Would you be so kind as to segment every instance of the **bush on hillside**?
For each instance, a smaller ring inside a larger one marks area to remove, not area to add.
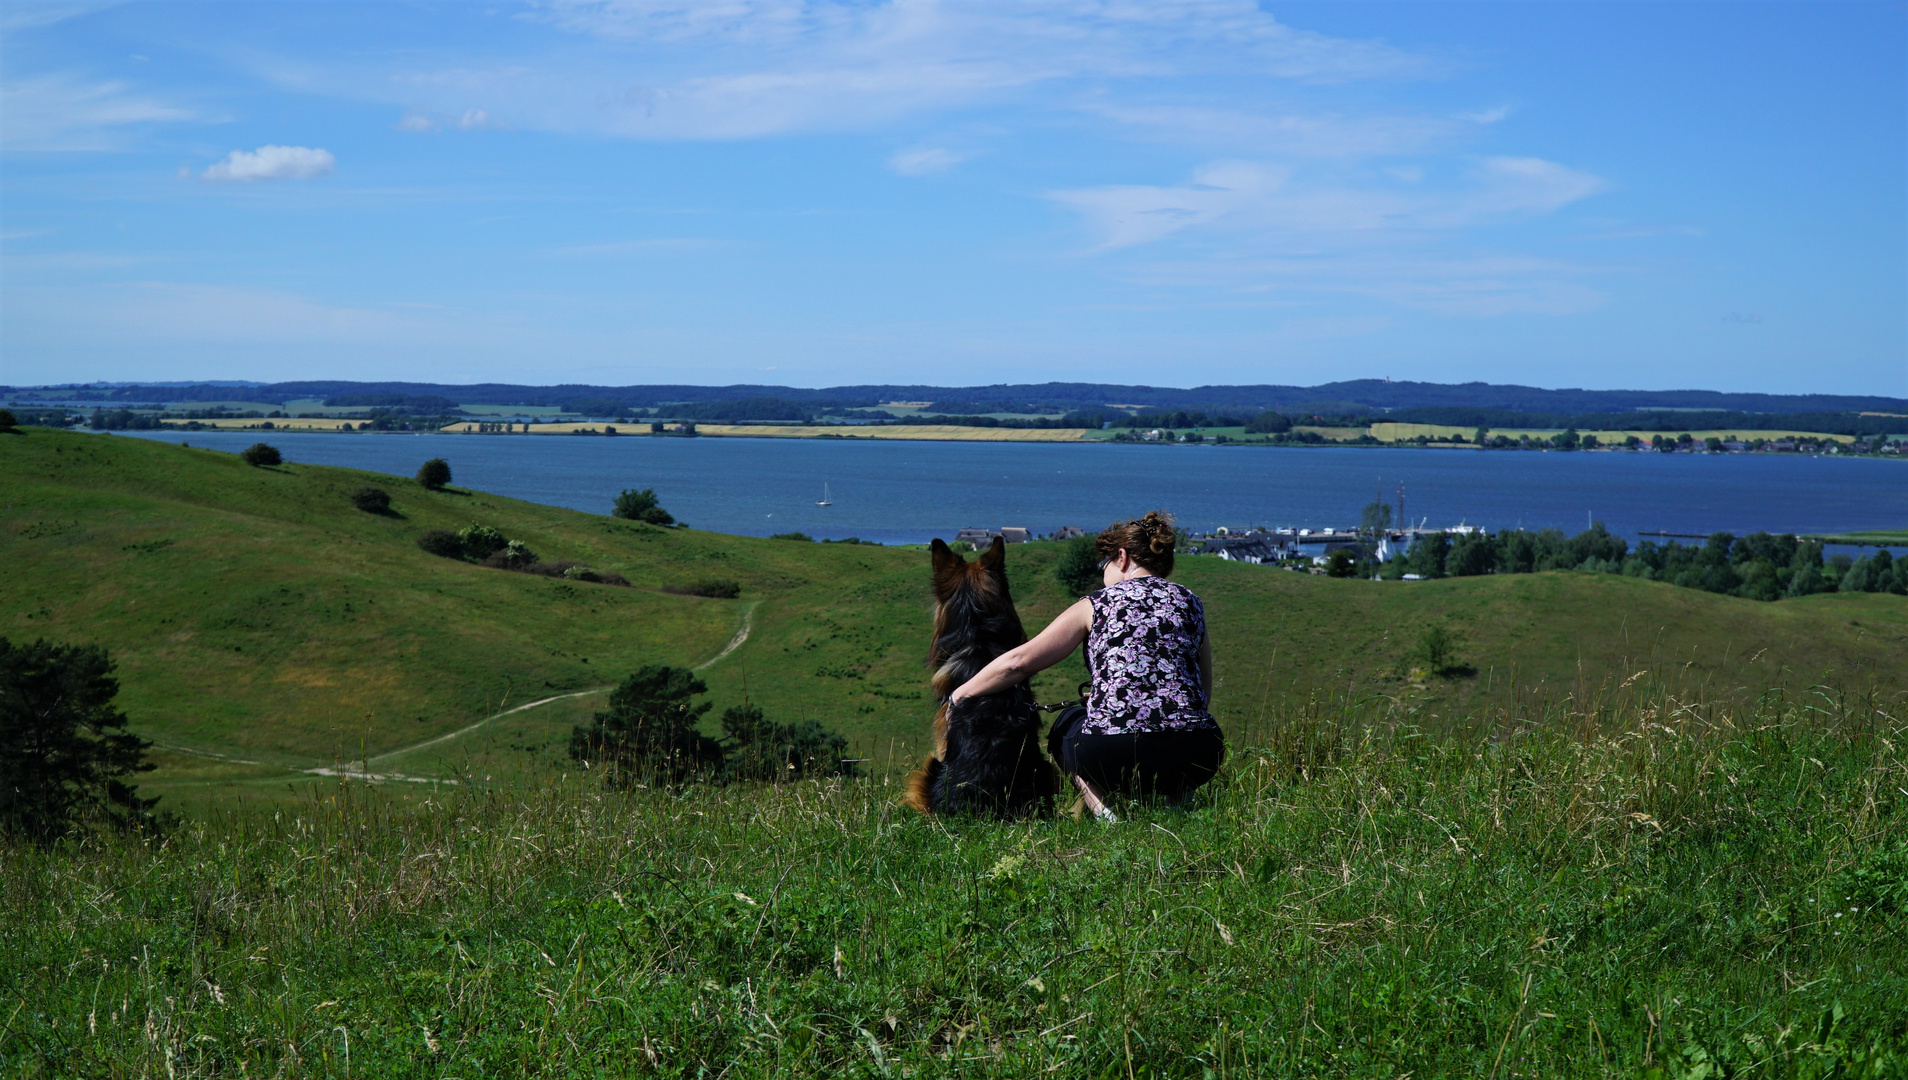
[[[626,577],[615,572],[601,571],[573,561],[558,560],[551,562],[539,562],[515,568],[525,573],[574,581],[582,581],[630,588],[630,583]]]
[[[694,583],[685,585],[665,586],[663,591],[681,595],[692,595],[711,598],[732,599],[739,597],[741,589],[740,583],[725,579],[705,579]]]
[[[501,532],[491,526],[479,524],[471,524],[459,531],[457,536],[465,556],[475,561],[482,561],[494,554],[507,548],[510,542]]]
[[[416,474],[417,482],[428,489],[435,490],[441,489],[452,481],[452,473],[447,461],[441,458],[433,458],[422,464]]]
[[[391,513],[391,499],[389,493],[380,488],[366,485],[353,492],[351,499],[354,506],[364,512],[383,515]]]
[[[1096,557],[1094,536],[1081,536],[1070,539],[1054,568],[1055,577],[1070,596],[1080,597],[1103,587],[1103,576]]]
[[[1475,673],[1476,669],[1462,661],[1458,656],[1459,640],[1456,635],[1443,626],[1432,626],[1424,631],[1411,655],[1411,659],[1419,661],[1430,674],[1442,677],[1456,677]]]
[[[463,545],[457,534],[445,529],[432,529],[419,536],[417,543],[420,548],[433,555],[448,558],[462,558],[464,551]]]
[[[508,540],[503,547],[494,550],[480,560],[486,567],[520,571],[529,569],[539,563],[539,556],[520,541]]]
[[[255,467],[276,466],[282,464],[282,456],[276,448],[263,442],[258,442],[241,451],[240,456],[248,464]]]
[[[720,722],[724,733],[725,774],[729,779],[767,781],[792,780],[815,776],[854,776],[860,773],[855,764],[842,760],[847,748],[846,739],[812,719],[786,725],[766,719],[760,706],[746,705],[726,709]]]
[[[813,538],[806,534],[798,531],[771,534],[768,539],[791,541],[812,542]]]
[[[10,432],[16,429],[18,421],[14,413],[7,409],[0,409],[0,432]]]
[[[97,645],[56,645],[43,640],[17,646],[0,636],[0,833],[41,842],[52,841],[88,821],[128,826],[153,824],[151,809],[158,799],[141,799],[124,778],[153,768],[144,755],[151,744],[126,731],[127,717],[111,704],[118,690],[109,653]]]
[[[613,515],[620,518],[662,526],[672,525],[676,519],[660,506],[658,498],[653,488],[640,489],[626,489],[619,494],[614,503]]]
[[[691,699],[706,692],[708,687],[687,668],[652,665],[637,670],[611,693],[606,710],[595,713],[589,728],[575,727],[569,746],[569,757],[601,772],[610,787],[625,787],[644,782],[680,783],[698,775],[707,776],[719,771],[724,755],[720,742],[696,730],[701,717],[713,707],[709,702],[695,703]]]

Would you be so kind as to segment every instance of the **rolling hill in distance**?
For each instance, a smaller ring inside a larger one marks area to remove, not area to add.
[[[749,700],[782,720],[814,718],[845,733],[876,771],[908,766],[924,743],[933,706],[923,666],[931,608],[924,550],[767,539],[658,527],[455,488],[429,492],[407,478],[300,464],[254,469],[232,454],[129,438],[30,428],[0,438],[0,635],[102,644],[118,659],[123,705],[141,734],[158,742],[161,769],[142,784],[182,809],[244,790],[283,792],[286,779],[352,761],[363,771],[418,777],[543,774],[568,767],[562,746],[608,689],[641,664],[698,666],[717,709]],[[1647,679],[1726,697],[1827,686],[1894,699],[1903,693],[1908,610],[1895,596],[1839,593],[1766,604],[1615,575],[1552,573],[1394,583],[1336,580],[1188,556],[1177,576],[1207,599],[1217,651],[1217,715],[1235,735],[1274,726],[1324,697],[1368,698],[1428,726]],[[486,523],[541,555],[625,576],[631,588],[515,573],[429,555],[415,542],[426,530]],[[1009,575],[1026,625],[1038,628],[1070,602],[1051,571],[1062,545],[1032,542],[1010,548]],[[1432,625],[1457,633],[1471,677],[1431,679],[1412,669],[1411,650]],[[1083,675],[1077,657],[1036,684],[1043,701],[1070,697]],[[391,492],[393,514],[358,511],[350,495],[366,484]],[[740,585],[733,600],[673,592],[714,577]]]

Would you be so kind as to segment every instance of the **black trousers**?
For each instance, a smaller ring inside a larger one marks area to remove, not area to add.
[[[1085,779],[1102,794],[1134,797],[1155,796],[1171,800],[1180,799],[1212,779],[1226,756],[1224,737],[1217,727],[1189,730],[1175,730],[1111,735],[1082,733],[1079,728],[1086,718],[1086,707],[1078,706],[1065,710],[1056,720],[1049,736],[1049,748],[1065,771]]]

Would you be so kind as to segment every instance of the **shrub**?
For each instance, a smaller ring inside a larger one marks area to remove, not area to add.
[[[1325,561],[1327,576],[1338,578],[1349,578],[1357,575],[1357,552],[1351,547],[1341,547],[1329,552]]]
[[[18,421],[15,415],[11,410],[5,409],[0,409],[0,432],[11,432],[16,428]]]
[[[739,597],[741,586],[737,582],[725,579],[706,579],[689,585],[666,586],[663,591],[681,595],[692,595],[711,598],[732,599]]]
[[[58,838],[89,818],[121,825],[149,825],[155,799],[142,799],[122,778],[154,767],[143,758],[150,743],[126,731],[127,718],[111,704],[118,688],[109,654],[98,645],[57,645],[41,640],[17,646],[0,636],[0,832],[44,842]]]
[[[416,475],[417,482],[428,489],[435,490],[441,489],[452,481],[452,473],[447,461],[441,458],[432,458],[421,465]]]
[[[806,534],[798,531],[790,532],[771,534],[768,539],[791,541],[813,542],[813,538]]]
[[[351,499],[355,507],[362,511],[375,514],[390,514],[391,496],[381,488],[366,486],[358,489],[352,494]]]
[[[693,703],[690,699],[707,691],[707,687],[687,668],[651,665],[634,672],[611,693],[607,709],[594,714],[591,726],[574,728],[568,752],[572,759],[603,769],[607,784],[620,787],[643,781],[679,782],[719,769],[724,755],[720,743],[696,730],[700,718],[712,707],[709,702]]]
[[[492,568],[523,571],[528,570],[539,563],[538,556],[520,541],[512,540],[481,559],[482,564]]]
[[[842,759],[848,746],[845,738],[811,719],[787,725],[767,720],[759,706],[746,705],[727,709],[720,720],[725,739],[725,774],[729,779],[767,781],[791,780],[823,775],[857,776],[857,766]]]
[[[652,487],[640,490],[626,489],[619,494],[613,508],[613,515],[620,518],[662,526],[673,524],[675,519],[658,504],[658,499]]]
[[[464,555],[476,561],[483,561],[493,554],[506,549],[511,542],[494,528],[486,525],[474,524],[465,527],[456,534]]]
[[[443,529],[431,529],[419,536],[417,543],[420,548],[433,555],[449,558],[463,558],[464,547],[457,534]]]
[[[562,575],[567,580],[577,580],[595,583],[600,583],[603,579],[595,570],[585,565],[577,564],[566,568]]]
[[[282,464],[282,456],[276,448],[262,442],[258,442],[241,451],[240,456],[248,464],[255,467],[276,466]]]
[[[1070,539],[1054,568],[1056,578],[1069,595],[1079,597],[1100,589],[1103,585],[1103,577],[1095,553],[1095,538],[1091,536],[1081,536]]]
[[[1434,626],[1425,630],[1412,654],[1412,658],[1421,661],[1428,672],[1440,677],[1454,677],[1475,673],[1475,668],[1461,661],[1458,656],[1459,638],[1443,626]]]

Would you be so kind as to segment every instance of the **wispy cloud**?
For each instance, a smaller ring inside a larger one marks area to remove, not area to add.
[[[105,151],[123,146],[125,131],[139,125],[203,119],[192,110],[136,92],[123,82],[90,80],[70,73],[47,75],[0,84],[0,146],[17,151]]]
[[[1188,183],[1173,186],[1117,185],[1053,192],[1050,197],[1080,213],[1105,250],[1154,242],[1185,231],[1220,229],[1232,234],[1301,236],[1388,231],[1450,230],[1500,219],[1547,213],[1602,190],[1602,179],[1541,159],[1498,157],[1482,160],[1462,181],[1439,189],[1296,181],[1290,166],[1234,161],[1212,163],[1196,171]]]
[[[1378,41],[1352,40],[1293,29],[1246,0],[1205,0],[1149,5],[1117,0],[905,0],[859,4],[837,0],[710,0],[706,3],[641,0],[556,0],[535,5],[525,16],[561,31],[510,58],[474,64],[462,55],[437,64],[413,60],[368,71],[255,54],[243,59],[257,74],[282,86],[364,99],[390,100],[415,110],[400,126],[420,131],[474,108],[496,109],[522,128],[662,139],[741,139],[805,132],[869,130],[934,111],[1015,101],[1044,86],[1064,95],[1109,84],[1215,75],[1316,85],[1434,75],[1447,67],[1441,60]]]
[[[200,174],[201,179],[216,182],[251,182],[293,179],[309,179],[329,175],[335,170],[336,157],[327,150],[293,146],[265,145],[254,151],[235,150]]]
[[[888,159],[888,165],[891,170],[903,176],[917,176],[946,171],[966,159],[967,155],[941,147],[915,147],[898,152]]]
[[[427,133],[449,128],[465,131],[490,130],[507,130],[509,126],[494,118],[486,109],[470,108],[454,119],[441,119],[422,112],[406,112],[396,126],[397,130],[416,133]]]

